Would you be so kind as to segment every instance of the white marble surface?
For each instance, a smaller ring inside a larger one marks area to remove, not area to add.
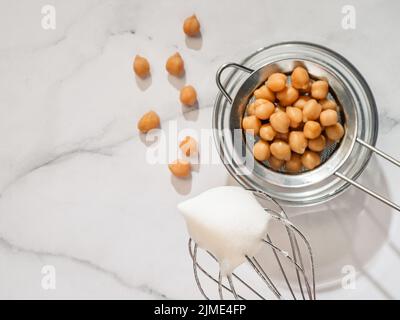
[[[183,222],[176,210],[176,203],[211,187],[231,183],[222,165],[202,165],[189,180],[180,181],[171,177],[165,165],[151,165],[145,161],[146,145],[136,129],[136,123],[141,114],[152,108],[160,114],[163,128],[176,119],[179,128],[210,129],[212,106],[217,90],[214,80],[215,70],[224,62],[240,60],[258,48],[285,40],[305,40],[325,45],[341,53],[356,65],[370,84],[379,107],[380,123],[378,146],[399,157],[400,117],[398,102],[400,51],[398,40],[400,2],[394,1],[351,1],[356,8],[357,25],[355,30],[343,30],[340,23],[342,18],[341,8],[347,1],[110,1],[88,0],[83,1],[1,0],[0,8],[0,298],[199,298],[187,249],[187,236]],[[315,251],[319,298],[400,298],[400,218],[393,211],[355,190],[350,190],[342,196],[324,205],[305,209],[290,209],[293,220],[308,236]],[[400,171],[379,159],[374,161],[359,180],[365,183],[374,183],[376,188],[398,202]],[[184,114],[178,100],[178,90],[183,82],[193,84],[199,92],[199,109]],[[164,69],[165,59],[177,49],[182,55],[187,65],[185,80],[179,81],[168,77]],[[186,40],[181,30],[182,20],[194,11],[203,25],[201,40]],[[136,80],[131,68],[132,58],[137,52],[149,58],[152,68],[151,80]],[[354,265],[359,272],[355,290],[346,290],[336,283],[342,278],[341,268],[347,264]],[[53,4],[57,11],[57,29],[46,31],[41,28],[41,9],[44,4]],[[43,265],[54,265],[56,272],[56,290],[44,290],[41,286]]]

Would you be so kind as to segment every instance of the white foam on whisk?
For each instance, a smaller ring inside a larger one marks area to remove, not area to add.
[[[232,271],[246,260],[246,256],[252,257],[256,254],[262,244],[262,240],[265,236],[269,220],[269,215],[255,198],[252,192],[239,187],[231,186],[224,186],[208,190],[193,198],[185,201],[179,204],[178,208],[182,213],[185,219],[190,237],[197,243],[199,247],[212,253],[218,260],[220,265],[220,269],[223,276],[230,275]]]

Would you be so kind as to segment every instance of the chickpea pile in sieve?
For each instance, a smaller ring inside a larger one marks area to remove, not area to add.
[[[290,84],[287,76],[282,73],[272,73],[264,84],[254,91],[255,100],[247,107],[246,114],[242,121],[243,129],[259,138],[253,148],[253,156],[260,161],[268,161],[271,168],[275,170],[285,169],[287,172],[296,173],[304,169],[311,170],[317,167],[321,162],[320,153],[330,144],[340,141],[344,134],[344,128],[338,121],[338,114],[339,108],[334,100],[328,100],[329,84],[324,80],[312,80],[304,67],[297,67],[292,71]]]

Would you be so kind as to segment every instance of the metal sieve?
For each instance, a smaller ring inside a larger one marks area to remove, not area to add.
[[[245,187],[262,191],[288,205],[305,205],[319,203],[330,199],[344,191],[351,184],[400,212],[400,206],[355,181],[365,168],[373,152],[398,166],[400,162],[374,147],[376,142],[378,130],[378,117],[376,105],[370,88],[362,76],[352,64],[339,54],[327,48],[314,44],[302,42],[286,42],[273,45],[260,49],[240,63],[228,63],[220,67],[216,75],[217,85],[221,92],[217,96],[214,107],[213,117],[214,139],[222,161],[232,176]],[[246,107],[254,92],[274,72],[290,73],[298,65],[304,66],[313,78],[327,80],[334,98],[341,107],[341,121],[345,129],[345,134],[340,143],[331,147],[323,157],[323,163],[315,169],[295,174],[274,171],[264,164],[253,159],[247,136],[242,136],[247,143],[241,144],[235,143],[237,132],[241,130],[241,123]],[[221,74],[228,68],[234,69],[222,85]],[[253,160],[243,162],[243,158]],[[232,98],[228,91],[234,94]]]

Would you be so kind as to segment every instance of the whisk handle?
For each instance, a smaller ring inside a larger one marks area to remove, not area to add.
[[[357,188],[365,192],[376,199],[384,203],[394,209],[400,212],[400,206],[384,197],[371,190],[351,179],[339,172],[335,172],[335,175],[356,187]],[[394,158],[373,146],[367,143],[361,139],[357,138],[356,142],[367,148],[385,159],[390,162],[399,167],[400,167],[400,161]]]
[[[233,100],[226,90],[224,86],[221,81],[221,76],[224,70],[228,68],[235,68],[243,71],[249,73],[251,73],[255,70],[246,67],[242,65],[235,63],[228,63],[223,65],[217,70],[216,77],[216,82],[218,87],[221,92],[229,102],[231,104]]]

